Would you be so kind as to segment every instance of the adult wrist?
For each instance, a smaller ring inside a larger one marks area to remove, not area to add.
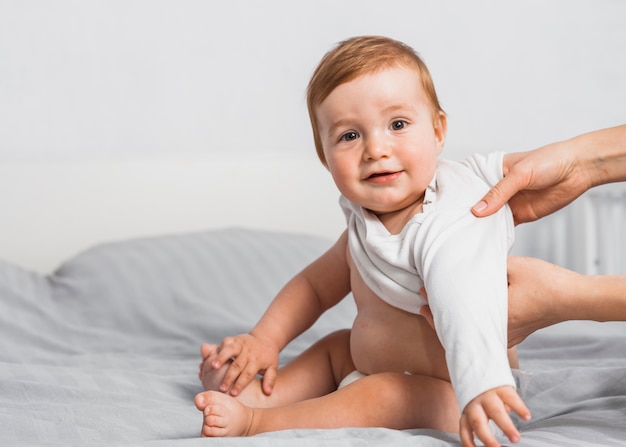
[[[582,167],[587,170],[591,182],[591,186],[597,186],[608,183],[622,181],[626,181],[626,125],[616,127],[589,133],[578,137],[581,141],[581,149],[578,153],[579,159],[583,162]]]

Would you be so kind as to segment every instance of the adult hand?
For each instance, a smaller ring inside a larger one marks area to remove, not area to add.
[[[592,186],[592,181],[588,171],[582,168],[574,157],[574,153],[558,143],[529,152],[505,154],[503,165],[504,177],[472,208],[472,212],[480,218],[494,213],[508,202],[513,214],[515,224],[531,222],[554,212],[570,203],[586,191]]]
[[[576,316],[567,308],[579,306],[573,300],[577,289],[585,277],[578,273],[561,267],[542,260],[528,257],[508,257],[508,346],[512,347],[520,343],[535,331],[566,320]],[[592,319],[593,315],[590,311],[586,319]]]
[[[581,280],[581,275],[545,261],[528,257],[512,257],[508,257],[508,347],[511,348],[520,343],[537,330],[566,320],[570,315],[559,303],[572,301],[566,296]],[[423,306],[420,313],[434,329],[434,320],[429,306]],[[422,288],[420,292],[427,300],[427,291]]]
[[[547,145],[534,151],[508,154],[504,156],[503,167],[504,178],[487,193],[471,210],[476,216],[483,217],[492,214],[499,209],[508,201],[516,224],[533,221],[545,216],[567,205],[591,187],[611,182],[626,181],[626,125],[622,125],[584,134],[568,140]]]

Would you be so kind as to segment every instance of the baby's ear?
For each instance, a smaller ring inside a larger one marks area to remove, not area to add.
[[[443,111],[439,111],[433,122],[436,140],[437,140],[438,154],[442,152],[445,141],[445,139],[447,132],[447,117]]]

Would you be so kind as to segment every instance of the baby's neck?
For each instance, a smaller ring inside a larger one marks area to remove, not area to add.
[[[422,195],[419,200],[416,201],[407,207],[395,211],[384,213],[374,213],[385,227],[391,234],[399,234],[410,220],[417,214],[421,213],[423,210],[423,200],[424,196]]]

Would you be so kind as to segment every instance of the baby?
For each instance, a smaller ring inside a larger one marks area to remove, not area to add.
[[[196,405],[204,414],[203,436],[247,435],[290,428],[364,426],[381,426],[391,428],[430,428],[459,433],[464,445],[474,445],[474,435],[488,446],[499,445],[489,425],[490,418],[513,443],[521,438],[508,413],[511,409],[527,421],[531,414],[516,391],[511,369],[517,365],[513,351],[510,364],[506,346],[507,304],[506,258],[513,240],[513,220],[508,207],[487,218],[474,218],[469,208],[502,178],[502,154],[478,155],[458,163],[439,159],[446,135],[447,119],[440,105],[428,69],[412,48],[386,37],[364,36],[342,42],[321,60],[308,86],[308,106],[317,152],[341,193],[340,203],[346,216],[347,229],[328,251],[288,282],[250,333],[224,339],[220,345],[203,345],[200,375],[206,391],[196,396]],[[321,314],[351,293],[358,309],[352,328],[331,334],[278,371],[278,354],[289,342],[313,324]],[[423,288],[427,293],[437,332],[419,314],[426,301]],[[263,379],[252,379],[258,373],[263,374]]]

